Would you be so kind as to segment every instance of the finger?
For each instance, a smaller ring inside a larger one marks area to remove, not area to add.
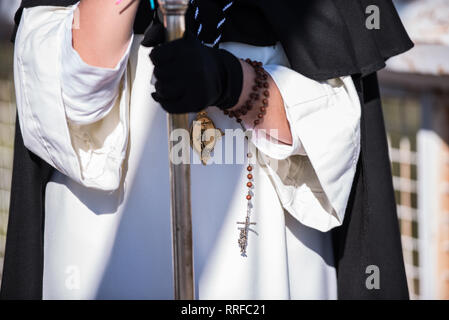
[[[165,82],[157,81],[155,85],[156,93],[157,91],[158,95],[166,100],[171,101],[176,101],[180,99],[182,97],[183,93],[182,87],[179,86],[172,82]]]
[[[165,45],[158,45],[152,49],[149,55],[150,59],[155,66],[159,66],[163,64],[169,63],[173,58],[173,54],[172,54],[171,50],[167,50],[167,46],[166,48]]]
[[[169,63],[160,65],[156,65],[153,70],[153,73],[157,80],[161,80],[165,82],[177,81],[180,77],[180,75],[187,75],[189,67],[181,60],[174,59]]]
[[[156,92],[155,92],[151,94],[154,100],[159,103],[166,112],[172,113],[172,102],[162,97]]]
[[[173,76],[170,68],[164,68],[159,66],[155,66],[155,67],[153,70],[154,77],[158,80],[165,81],[163,82],[168,82],[177,76],[174,73]]]
[[[189,49],[189,46],[184,39],[176,39],[178,40],[171,41],[157,46],[153,48],[150,54],[150,58],[154,65],[161,65],[169,63],[181,54],[185,55],[187,50]]]

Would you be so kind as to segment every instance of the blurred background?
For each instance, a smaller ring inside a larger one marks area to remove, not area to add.
[[[381,88],[384,101],[384,113],[389,141],[394,183],[406,270],[412,299],[449,299],[449,0],[395,0],[396,4],[404,24],[416,47],[407,53],[388,61],[388,67],[379,73]],[[0,0],[0,278],[2,269],[9,203],[12,166],[15,110],[12,64],[13,47],[10,41],[13,24],[13,15],[19,4],[20,0]]]

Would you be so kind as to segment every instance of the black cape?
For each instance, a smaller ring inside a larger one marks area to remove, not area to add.
[[[410,49],[413,45],[406,33],[391,0],[314,0],[307,1],[237,0],[229,13],[224,27],[222,41],[236,41],[256,45],[269,45],[281,41],[293,69],[315,80],[322,80],[351,74],[358,91],[362,107],[361,124],[361,152],[343,225],[332,230],[338,281],[338,299],[409,299],[403,260],[386,136],[376,71],[384,67],[386,59]],[[54,169],[24,147],[18,120],[16,128],[13,172],[9,218],[3,275],[0,297],[5,299],[42,299],[44,217],[45,213],[44,198],[46,185]],[[221,9],[226,0],[196,0],[200,7],[199,21],[203,24],[202,40],[210,44],[217,35],[215,28],[217,21],[222,18]],[[134,28],[136,33],[145,33],[152,21],[152,15],[147,1],[141,1]],[[73,4],[78,0],[23,0],[14,20],[19,25],[22,8],[44,5],[66,6]],[[368,30],[365,26],[365,7],[375,4],[380,8],[380,30]],[[377,266],[380,271],[380,289],[367,289],[366,282],[368,277],[367,266]],[[189,8],[187,15],[187,30],[196,31],[199,22],[193,18],[193,9]]]

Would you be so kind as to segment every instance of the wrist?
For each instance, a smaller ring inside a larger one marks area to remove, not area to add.
[[[223,74],[222,83],[224,89],[222,95],[217,101],[216,106],[224,110],[233,107],[238,104],[241,94],[243,90],[244,80],[244,73],[242,64],[239,59],[232,54],[227,51],[222,49],[218,49],[219,60],[222,65]]]

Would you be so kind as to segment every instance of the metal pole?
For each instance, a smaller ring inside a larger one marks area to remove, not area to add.
[[[190,164],[187,163],[175,164],[170,160],[171,213],[173,254],[174,282],[174,297],[178,300],[194,300],[194,295],[193,250],[192,241],[191,205],[190,184]],[[167,34],[167,41],[171,41],[182,37],[185,30],[185,15],[188,5],[189,0],[158,0],[162,12],[164,16],[164,23]],[[174,143],[170,138],[171,132],[176,129],[183,129],[189,132],[188,114],[168,114],[169,157],[171,157]]]

